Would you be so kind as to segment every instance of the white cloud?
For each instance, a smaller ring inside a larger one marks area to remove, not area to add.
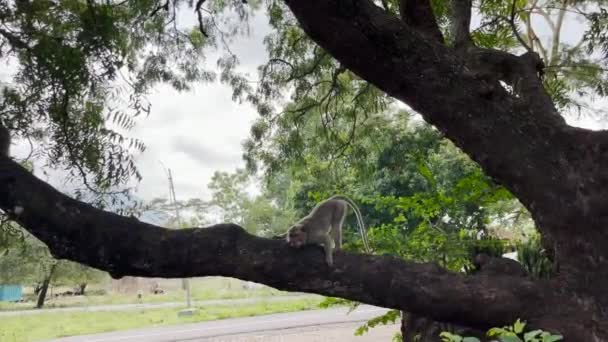
[[[139,123],[132,135],[145,142],[147,148],[144,154],[138,157],[137,164],[143,174],[144,179],[139,186],[138,195],[146,199],[166,195],[167,181],[159,161],[171,169],[176,183],[176,191],[179,198],[205,197],[205,187],[215,170],[229,171],[242,164],[240,151],[242,141],[248,136],[250,127],[257,114],[251,106],[236,103],[231,100],[231,89],[218,83],[197,86],[195,91],[188,93],[179,93],[167,87],[160,87],[151,99],[152,111],[149,117]]]
[[[178,200],[194,197],[208,198],[207,185],[215,171],[232,171],[237,167],[243,167],[241,142],[249,135],[250,127],[257,114],[254,108],[248,104],[240,104],[232,100],[232,91],[230,87],[217,81],[212,83],[195,86],[192,91],[180,93],[167,86],[158,86],[149,98],[152,105],[152,110],[149,117],[140,120],[136,128],[131,134],[145,143],[147,148],[143,155],[138,156],[137,163],[144,178],[138,187],[137,195],[145,199],[157,197],[166,197],[168,192],[168,180],[159,161],[172,170]],[[268,58],[261,39],[270,31],[265,14],[251,18],[251,35],[237,40],[230,44],[230,48],[239,58],[241,62],[239,70],[249,73],[253,77],[257,76],[256,67],[265,62]],[[210,54],[207,59],[209,65],[214,65],[218,54]]]

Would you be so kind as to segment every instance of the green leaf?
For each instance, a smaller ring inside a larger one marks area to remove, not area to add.
[[[500,328],[496,327],[488,330],[487,335],[487,336],[491,337],[498,336],[502,336],[502,335],[511,333],[510,331],[505,329],[506,328]]]
[[[463,338],[462,342],[481,342],[478,338],[474,337],[467,337]]]
[[[463,338],[461,336],[447,332],[442,332],[440,333],[441,341],[444,342],[463,342]]]
[[[538,329],[536,330],[530,331],[524,334],[524,341],[530,341],[534,338],[542,334],[543,332],[542,330]]]
[[[499,339],[502,342],[523,342],[518,336],[514,335],[506,335],[504,336],[500,336]]]
[[[548,336],[543,336],[542,342],[553,342],[563,340],[563,336],[561,335],[550,335]]]
[[[517,334],[521,334],[523,331],[526,324],[525,322],[521,322],[520,319],[517,319],[513,326],[513,331]]]
[[[417,168],[419,172],[427,181],[434,189],[436,186],[436,181],[429,167],[421,160],[419,160],[416,164]]]

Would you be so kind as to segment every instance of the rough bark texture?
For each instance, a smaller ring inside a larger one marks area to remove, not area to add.
[[[284,0],[308,35],[347,68],[413,108],[480,164],[487,174],[510,189],[530,211],[543,235],[543,244],[552,250],[559,265],[559,275],[549,282],[495,272],[482,272],[468,276],[447,272],[434,265],[405,262],[389,256],[368,256],[337,252],[335,258],[335,267],[329,270],[319,248],[290,249],[283,242],[254,237],[233,224],[222,224],[202,229],[169,230],[98,210],[61,194],[0,153],[0,208],[48,245],[53,255],[109,271],[113,276],[184,277],[214,275],[229,276],[266,284],[284,290],[319,293],[402,310],[438,321],[482,329],[512,323],[517,317],[529,321],[529,326],[564,333],[566,341],[608,341],[608,297],[604,293],[608,280],[608,212],[605,208],[608,198],[608,133],[569,127],[555,109],[539,78],[543,63],[533,52],[521,56],[470,46],[464,49],[445,45],[415,21],[403,20],[376,6],[369,0]],[[466,10],[454,29],[463,30],[468,16]],[[512,91],[501,87],[500,80],[512,86]],[[428,13],[423,5],[417,9]]]
[[[402,20],[410,26],[410,27],[418,29],[419,32],[426,35],[430,38],[439,42],[443,42],[444,38],[438,26],[429,0],[401,0],[400,3],[399,9]]]

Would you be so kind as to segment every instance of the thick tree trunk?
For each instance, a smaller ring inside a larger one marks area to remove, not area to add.
[[[49,286],[57,264],[53,264],[50,269],[48,274],[45,279],[44,279],[38,296],[36,308],[41,309],[44,305],[44,304]]]

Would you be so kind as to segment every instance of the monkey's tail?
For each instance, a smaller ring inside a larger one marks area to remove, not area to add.
[[[367,231],[359,209],[352,199],[344,195],[334,195],[329,199],[337,199],[345,201],[352,209],[355,214],[364,246],[367,253],[371,254],[371,250],[367,234]]]
[[[287,235],[287,232],[279,235],[275,235],[270,238],[272,239],[285,239]]]

